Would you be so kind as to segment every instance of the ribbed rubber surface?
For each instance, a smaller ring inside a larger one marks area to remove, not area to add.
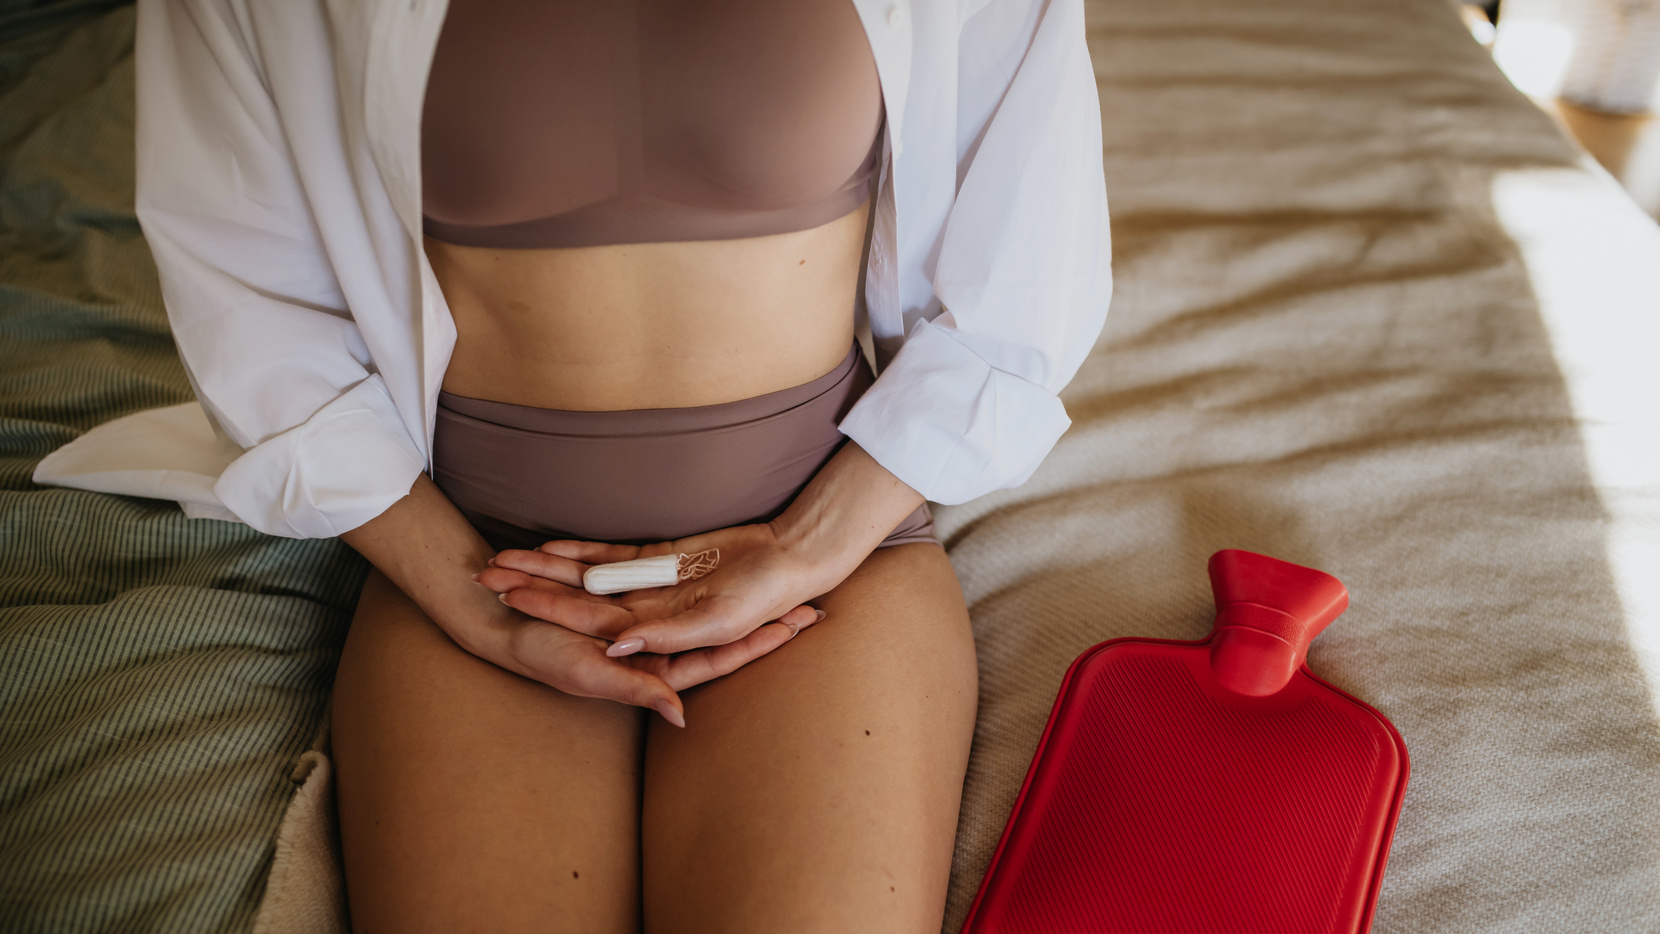
[[[966,931],[990,932],[1207,932],[1292,934],[1365,931],[1369,921],[1406,766],[1404,748],[1391,727],[1371,709],[1300,670],[1282,694],[1260,701],[1225,695],[1209,681],[1208,646],[1122,639],[1085,654],[1068,675],[1050,725]]]

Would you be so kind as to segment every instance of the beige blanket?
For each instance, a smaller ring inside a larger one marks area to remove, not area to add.
[[[1509,86],[1440,0],[1094,0],[1090,36],[1101,92],[1118,287],[1105,337],[1064,397],[1075,425],[1026,486],[937,513],[972,610],[982,667],[980,719],[968,779],[945,931],[960,928],[1069,661],[1090,644],[1124,634],[1198,639],[1209,630],[1206,556],[1223,546],[1253,549],[1332,571],[1351,587],[1353,608],[1314,644],[1312,667],[1391,716],[1408,743],[1414,768],[1374,927],[1377,932],[1660,931],[1660,731],[1652,694],[1660,615],[1660,382],[1650,361],[1660,350],[1660,232]],[[260,931],[322,930],[322,917],[338,918],[339,891],[328,856],[326,763],[290,810]]]

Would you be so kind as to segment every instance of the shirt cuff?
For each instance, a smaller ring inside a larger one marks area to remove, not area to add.
[[[285,537],[306,538],[335,537],[370,521],[408,493],[426,462],[407,430],[380,376],[374,373],[299,425],[248,449],[225,469],[212,490],[220,502],[240,520],[262,532]]]
[[[940,326],[920,319],[893,360],[840,424],[840,430],[867,451],[880,464],[932,502],[957,505],[994,490],[1018,486],[1030,477],[1071,423],[1059,398],[1036,383],[993,367]]]

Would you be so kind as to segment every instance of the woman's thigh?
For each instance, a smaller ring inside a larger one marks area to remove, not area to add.
[[[648,731],[642,837],[646,930],[652,934],[686,932],[939,931],[977,700],[974,646],[963,598],[950,564],[939,546],[918,544],[878,550],[843,584],[818,602],[828,617],[769,656],[684,695],[688,726],[682,731],[653,722]]]
[[[345,646],[333,698],[333,750],[338,769],[338,803],[349,900],[355,931],[637,931],[639,922],[639,826],[642,713],[608,701],[575,698],[505,671],[458,648],[413,602],[379,572],[370,572]]]

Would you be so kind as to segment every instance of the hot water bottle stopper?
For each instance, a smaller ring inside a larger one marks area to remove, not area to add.
[[[963,930],[967,934],[1057,934],[1061,932],[1155,932],[1159,934],[1363,934],[1369,929],[1409,770],[1408,752],[1398,732],[1377,710],[1315,676],[1305,664],[1309,643],[1349,605],[1347,591],[1336,577],[1248,551],[1224,550],[1208,564],[1218,612],[1210,637],[1196,642],[1132,638],[1112,639],[1085,651],[1069,668],[1020,794]]]

